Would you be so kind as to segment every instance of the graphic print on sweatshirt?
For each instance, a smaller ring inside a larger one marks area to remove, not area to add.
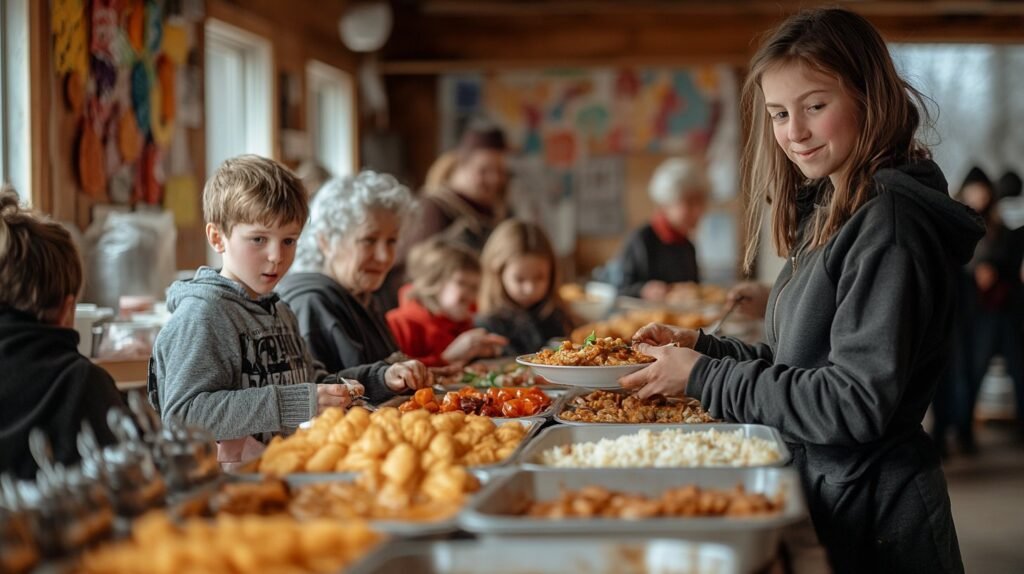
[[[305,359],[302,341],[297,333],[284,327],[276,327],[268,329],[255,329],[239,334],[242,363],[242,388],[256,388],[271,385],[289,385],[311,381],[310,366]]]

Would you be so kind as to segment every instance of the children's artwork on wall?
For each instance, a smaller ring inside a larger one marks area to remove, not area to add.
[[[98,202],[162,204],[165,176],[161,163],[179,128],[177,118],[185,92],[179,85],[196,53],[195,28],[201,22],[202,6],[193,2],[154,0],[52,0],[53,65],[66,109],[80,125],[75,141],[67,143],[81,190]],[[189,127],[199,127],[196,118],[189,116]],[[184,86],[197,92],[201,86]]]
[[[55,68],[60,75],[75,72],[84,77],[88,71],[88,52],[86,26],[84,18],[84,7],[83,0],[53,0],[52,6],[51,25],[54,40],[53,51]]]
[[[677,154],[705,158],[712,172],[719,161],[735,172],[737,152],[737,147],[739,122],[723,121],[737,105],[734,72],[724,65],[685,69],[650,68],[539,70],[493,73],[461,73],[442,76],[440,86],[441,146],[452,149],[466,123],[481,116],[503,127],[513,150],[514,175],[513,206],[517,213],[537,214],[552,235],[569,239],[556,246],[562,254],[572,252],[575,234],[616,235],[624,232],[625,157],[641,154]],[[716,198],[726,201],[735,196],[734,184],[727,190],[716,190]],[[575,217],[556,217],[564,203]]]
[[[77,168],[83,191],[94,198],[102,200],[106,200],[106,185],[107,181],[103,145],[99,137],[94,130],[90,121],[82,121],[77,146]]]

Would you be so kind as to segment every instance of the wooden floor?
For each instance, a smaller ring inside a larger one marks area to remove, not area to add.
[[[1015,434],[1009,424],[988,423],[978,430],[979,452],[973,456],[959,456],[954,452],[944,465],[949,488],[955,522],[966,572],[970,574],[997,574],[1024,573],[1024,440]]]

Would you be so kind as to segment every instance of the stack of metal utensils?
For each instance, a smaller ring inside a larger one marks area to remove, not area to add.
[[[134,393],[129,395],[129,413],[117,408],[108,411],[107,424],[116,439],[116,443],[101,446],[89,422],[83,421],[76,443],[82,461],[70,467],[54,461],[50,441],[42,430],[33,428],[29,440],[30,451],[39,468],[35,481],[18,481],[9,474],[0,475],[0,572],[28,572],[41,563],[66,560],[103,541],[129,533],[131,520],[149,510],[173,505],[198,489],[215,484],[221,477],[214,439],[206,432],[174,422],[164,425],[142,395]]]

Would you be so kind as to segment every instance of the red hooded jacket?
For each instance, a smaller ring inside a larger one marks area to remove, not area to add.
[[[410,357],[419,360],[428,366],[442,366],[448,364],[440,356],[457,336],[474,327],[472,320],[456,321],[442,315],[432,313],[416,299],[409,296],[410,286],[406,285],[399,292],[399,307],[390,311],[386,315],[387,322],[401,351]]]

